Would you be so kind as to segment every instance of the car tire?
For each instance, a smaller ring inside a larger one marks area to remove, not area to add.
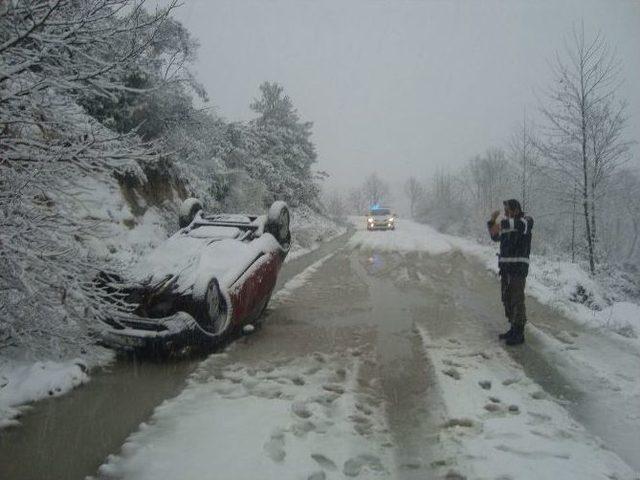
[[[200,327],[209,334],[218,335],[225,323],[226,311],[226,304],[219,287],[218,283],[215,279],[211,279],[208,283],[204,291],[193,296],[193,314]]]
[[[291,241],[290,224],[290,212],[286,203],[282,201],[276,201],[271,206],[268,212],[265,231],[272,234],[283,247],[288,247]]]
[[[179,212],[179,228],[184,228],[191,224],[197,213],[203,209],[202,203],[199,199],[191,197],[184,200],[181,205]]]

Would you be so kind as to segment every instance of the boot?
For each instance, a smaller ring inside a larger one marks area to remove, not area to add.
[[[503,333],[499,334],[499,339],[504,340],[505,340],[511,337],[513,333],[513,325],[509,324],[511,325],[508,331]]]
[[[523,344],[525,340],[524,335],[524,326],[514,326],[512,335],[506,339],[506,344],[510,346],[514,346],[518,345]]]

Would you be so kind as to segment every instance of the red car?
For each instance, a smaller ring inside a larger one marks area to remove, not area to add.
[[[102,333],[102,343],[115,348],[132,350],[172,351],[193,344],[212,344],[230,332],[250,323],[256,323],[266,309],[277,280],[278,273],[289,250],[291,241],[289,209],[284,202],[275,202],[270,208],[267,215],[258,216],[231,214],[204,214],[199,200],[186,199],[180,211],[180,230],[155,250],[134,269],[135,282],[126,284],[120,276],[102,272],[97,279],[97,286],[112,297],[120,299],[120,304],[129,307],[103,320],[108,326]]]

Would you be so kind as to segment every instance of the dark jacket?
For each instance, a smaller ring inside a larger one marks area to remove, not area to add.
[[[524,275],[528,275],[531,240],[531,233],[533,226],[533,218],[522,215],[517,218],[509,218],[501,220],[501,232],[497,235],[491,237],[493,241],[500,242],[499,265],[500,274],[506,273]],[[490,220],[487,225],[489,229],[494,226],[494,221]]]

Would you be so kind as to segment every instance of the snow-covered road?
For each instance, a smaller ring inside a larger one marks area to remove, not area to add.
[[[569,319],[532,298],[527,299],[531,322],[527,344],[511,351],[498,342],[496,334],[505,328],[495,275],[486,265],[493,252],[464,240],[442,235],[425,226],[403,221],[395,232],[357,232],[345,246],[322,256],[287,282],[274,298],[264,327],[201,362],[178,395],[163,402],[93,474],[99,479],[314,479],[376,478],[393,479],[470,478],[513,479],[639,479],[640,464],[636,452],[640,449],[639,350],[636,343]]]

